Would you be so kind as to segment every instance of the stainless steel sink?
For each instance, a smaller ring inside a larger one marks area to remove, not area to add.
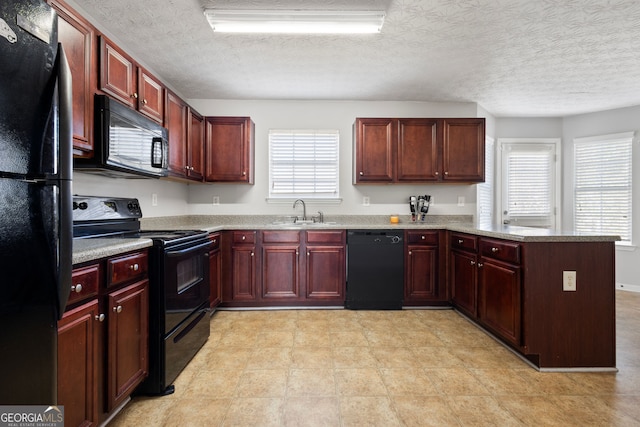
[[[311,220],[299,220],[295,221],[277,220],[271,223],[271,225],[285,227],[291,227],[300,228],[311,227],[334,226],[338,225],[337,223],[332,221],[324,222],[315,222]]]

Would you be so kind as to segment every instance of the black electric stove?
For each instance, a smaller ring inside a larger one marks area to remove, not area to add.
[[[74,196],[73,205],[74,238],[147,238],[153,240],[153,245],[149,250],[149,315],[149,376],[135,391],[139,394],[162,395],[174,392],[173,381],[209,338],[208,312],[209,308],[209,253],[210,243],[206,230],[140,230],[141,209],[137,199],[87,196]]]

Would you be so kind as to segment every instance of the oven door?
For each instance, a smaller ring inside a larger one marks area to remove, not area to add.
[[[164,255],[165,265],[164,274],[165,308],[165,334],[169,334],[186,318],[206,301],[208,301],[210,289],[209,284],[209,269],[208,260],[210,243],[207,239],[185,243],[178,246],[167,248]]]

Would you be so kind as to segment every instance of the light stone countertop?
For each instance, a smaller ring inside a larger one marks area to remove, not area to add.
[[[323,224],[292,224],[290,219],[279,216],[267,216],[196,215],[188,216],[145,218],[141,220],[142,230],[180,230],[195,229],[210,232],[226,230],[316,230],[339,229],[440,229],[466,233],[482,236],[524,242],[614,242],[621,239],[617,236],[593,235],[581,235],[571,232],[557,232],[546,229],[514,226],[478,227],[473,224],[471,216],[428,215],[424,221],[412,222],[409,216],[400,216],[399,224],[390,224],[389,216],[381,215],[362,216],[358,215],[347,215],[326,217]],[[73,243],[73,265],[152,246],[152,240],[144,238],[127,238],[123,239],[106,238],[76,239]]]

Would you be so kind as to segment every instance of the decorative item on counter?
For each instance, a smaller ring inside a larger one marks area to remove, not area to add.
[[[399,218],[398,214],[392,214],[390,217],[390,223],[393,224],[398,224],[399,222]]]
[[[424,221],[429,209],[431,199],[431,195],[421,195],[417,196],[409,196],[409,202],[411,213],[411,219],[414,223],[419,219],[420,221]]]

